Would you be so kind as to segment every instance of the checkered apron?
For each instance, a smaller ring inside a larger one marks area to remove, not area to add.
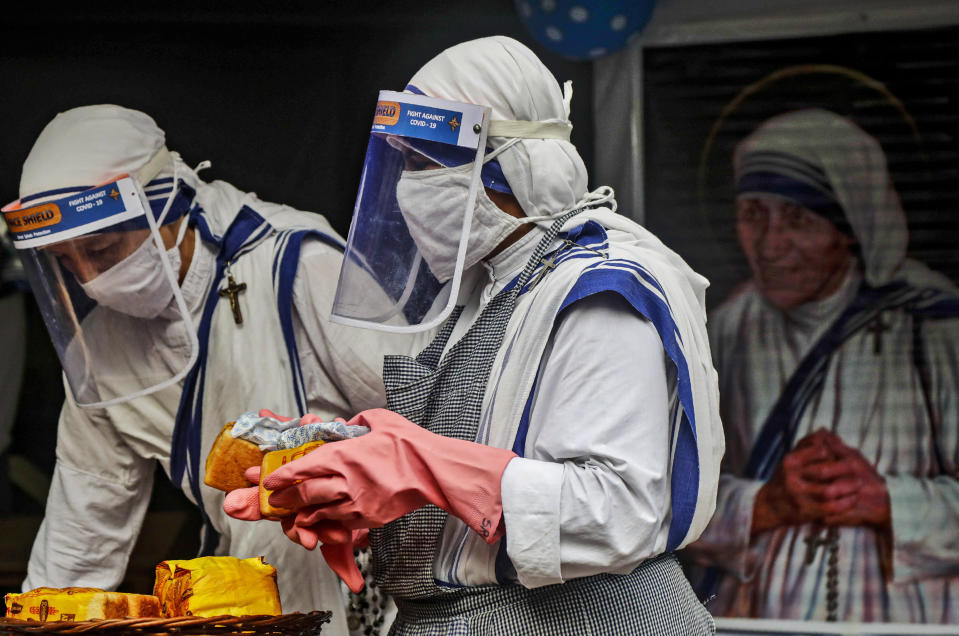
[[[400,635],[559,634],[660,634],[667,635],[715,633],[711,617],[696,598],[675,557],[670,554],[645,562],[628,575],[599,575],[530,590],[519,584],[449,587],[434,580],[433,561],[447,516],[444,510],[430,504],[369,533],[374,559],[373,573],[378,586],[395,598],[399,612],[390,634]],[[517,282],[493,298],[464,336],[443,356],[443,351],[463,308],[457,308],[430,345],[415,357],[394,355],[385,357],[384,374],[388,408],[434,433],[457,439],[475,441],[487,380],[519,294],[566,220],[580,211],[573,211],[558,219],[540,241]]]

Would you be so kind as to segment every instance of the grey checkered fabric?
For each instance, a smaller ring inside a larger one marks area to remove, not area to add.
[[[374,558],[373,575],[378,586],[395,598],[400,614],[390,633],[402,635],[463,634],[714,634],[712,619],[696,598],[674,557],[670,555],[646,562],[629,575],[599,575],[532,590],[518,584],[456,588],[438,585],[433,576],[434,557],[448,514],[431,504],[369,533]],[[471,441],[475,439],[489,375],[519,294],[537,268],[562,225],[579,210],[560,217],[543,237],[516,283],[493,298],[464,336],[442,356],[462,308],[454,312],[433,341],[418,357],[387,356],[383,366],[388,408],[436,434]]]
[[[697,636],[715,633],[714,621],[704,606],[699,602],[674,555],[668,554],[645,562],[628,575],[601,575],[571,580],[565,583],[531,589],[518,585],[462,588],[438,598],[422,600],[397,600],[399,614],[390,632],[390,636],[422,636],[442,634],[448,636],[500,636],[510,634],[529,636],[624,636],[628,635]]]
[[[434,433],[452,438],[473,441],[476,437],[486,386],[494,359],[501,344],[519,292],[539,263],[561,227],[578,209],[558,219],[540,241],[516,284],[493,298],[464,336],[442,357],[443,350],[461,313],[461,307],[449,318],[431,344],[415,358],[394,355],[385,357],[383,378],[386,389],[387,408]],[[395,598],[430,598],[445,592],[434,583],[433,571],[434,556],[447,516],[440,508],[429,505],[370,532],[370,541],[374,554],[374,577],[379,587]]]

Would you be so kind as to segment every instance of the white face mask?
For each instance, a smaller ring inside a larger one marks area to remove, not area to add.
[[[100,304],[124,314],[139,318],[150,319],[157,317],[172,302],[174,290],[163,268],[159,250],[153,238],[148,236],[138,248],[125,258],[86,283],[80,284],[86,295]],[[173,273],[177,276],[181,263],[179,245],[187,225],[187,219],[183,218],[175,246],[165,252]]]
[[[454,273],[462,224],[472,173],[472,163],[453,168],[402,172],[396,191],[397,201],[411,235],[424,259],[437,280],[442,283],[452,278]],[[531,219],[519,219],[505,213],[490,200],[482,186],[478,186],[470,232],[466,248],[464,271],[477,263],[492,251],[514,230]]]

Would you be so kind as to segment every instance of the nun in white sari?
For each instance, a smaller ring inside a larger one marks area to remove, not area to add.
[[[703,536],[688,549],[688,556],[706,568],[699,590],[716,598],[708,606],[717,615],[815,620],[959,623],[959,309],[959,292],[947,279],[906,256],[908,238],[905,217],[878,142],[849,121],[825,110],[802,110],[772,118],[739,144],[734,157],[737,185],[737,234],[752,271],[752,280],[723,303],[709,319],[711,346],[720,380],[721,410],[727,442],[716,513]]]

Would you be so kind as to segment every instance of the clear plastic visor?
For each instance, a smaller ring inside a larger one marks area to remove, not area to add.
[[[92,408],[111,405],[162,389],[182,379],[197,357],[196,335],[167,252],[173,251],[186,218],[178,215],[176,221],[159,226],[143,189],[133,177],[124,177],[107,184],[26,208],[15,202],[2,210],[75,400],[80,406]],[[162,223],[169,208],[167,204],[158,220]]]
[[[333,308],[333,321],[401,333],[425,330],[440,324],[453,309],[461,280],[466,247],[483,161],[489,114],[487,107],[445,101],[418,95],[382,91],[368,147]]]

